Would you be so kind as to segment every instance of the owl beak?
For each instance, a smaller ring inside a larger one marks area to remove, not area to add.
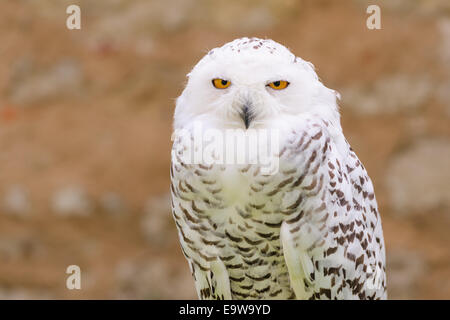
[[[240,115],[244,123],[246,129],[248,129],[250,125],[251,122],[254,118],[250,109],[250,105],[251,104],[247,103],[243,106],[241,114]]]

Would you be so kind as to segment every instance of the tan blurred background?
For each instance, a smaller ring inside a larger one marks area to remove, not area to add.
[[[254,36],[271,38],[288,46],[293,52],[314,64],[324,84],[342,93],[341,110],[345,135],[365,165],[374,182],[384,226],[388,263],[388,289],[390,298],[450,299],[450,2],[446,0],[333,1],[257,0],[236,1],[150,0],[71,1],[55,0],[0,0],[0,299],[31,298],[110,298],[165,299],[196,298],[193,281],[181,252],[169,208],[169,163],[171,123],[175,98],[181,93],[187,72],[208,50],[238,37]],[[66,266],[79,264],[82,274],[82,290],[66,290]],[[66,7],[70,4],[81,5],[82,30],[66,29]],[[368,30],[366,9],[369,4],[380,4],[383,30]]]

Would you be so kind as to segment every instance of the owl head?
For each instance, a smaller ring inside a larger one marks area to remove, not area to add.
[[[272,40],[253,38],[241,38],[209,51],[198,63],[188,75],[188,82],[182,94],[177,100],[174,121],[175,129],[183,128],[196,121],[202,122],[204,126],[221,129],[236,128],[246,129],[251,128],[283,127],[289,122],[304,116],[317,116],[339,126],[339,115],[337,101],[338,94],[333,90],[327,88],[320,82],[312,64],[297,57],[282,45]]]

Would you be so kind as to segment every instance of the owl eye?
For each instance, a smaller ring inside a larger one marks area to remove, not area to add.
[[[273,89],[277,90],[281,90],[286,88],[289,84],[289,82],[288,81],[280,80],[279,81],[275,81],[268,84],[267,86],[268,86]]]
[[[217,79],[213,79],[212,82],[215,88],[219,89],[223,89],[228,88],[231,84],[231,82],[227,80],[216,78]]]

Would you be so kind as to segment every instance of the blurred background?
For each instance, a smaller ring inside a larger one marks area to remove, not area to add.
[[[297,55],[312,62],[324,83],[342,94],[341,109],[344,133],[368,171],[374,183],[383,223],[387,250],[388,292],[391,299],[450,299],[450,2],[446,0],[333,1],[317,0],[247,0],[243,1],[179,0],[71,0],[0,0],[0,299],[91,299],[190,299],[196,297],[188,266],[181,252],[169,206],[169,173],[171,124],[175,98],[180,94],[186,80],[185,75],[208,50],[241,36],[271,38],[287,46]],[[72,263],[81,267],[81,290],[67,290],[65,269]],[[368,30],[366,8],[370,3],[381,6],[382,30]],[[68,30],[66,9],[71,3],[81,6],[81,30]]]

